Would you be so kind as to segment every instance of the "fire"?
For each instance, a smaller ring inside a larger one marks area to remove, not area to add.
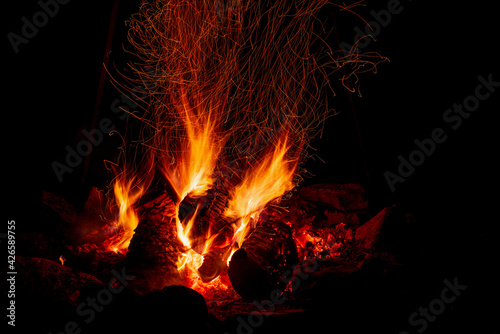
[[[260,161],[256,167],[247,171],[241,183],[232,190],[232,195],[224,215],[232,219],[239,219],[233,225],[234,233],[233,242],[241,245],[250,230],[255,227],[259,214],[268,203],[280,197],[294,187],[293,180],[298,161],[294,159],[287,160],[287,153],[290,148],[287,137],[285,134],[276,144],[273,150],[266,154]]]
[[[116,252],[126,252],[134,233],[135,229],[140,221],[133,205],[140,199],[144,192],[144,187],[135,185],[135,178],[126,179],[122,173],[121,177],[117,177],[113,186],[116,204],[118,211],[117,218],[115,222],[117,228],[119,232],[114,236],[108,239],[105,243],[106,249]]]
[[[202,262],[202,256],[194,251],[192,248],[191,241],[188,236],[191,229],[195,221],[196,212],[189,220],[185,227],[177,216],[176,221],[177,235],[183,244],[188,250],[187,253],[184,253],[179,257],[177,266],[178,270],[181,270],[187,265],[191,271],[195,271],[201,266]]]
[[[184,284],[201,293],[205,296],[212,296],[219,290],[229,290],[229,284],[223,282],[219,276],[205,284],[199,276],[198,270],[202,265],[205,257],[192,249],[192,242],[188,236],[191,229],[196,220],[197,209],[195,214],[189,218],[186,224],[182,223],[179,218],[176,219],[177,229],[179,238],[187,249],[187,251],[180,256],[178,260],[177,267],[179,271],[184,277]],[[217,234],[214,234],[205,241],[201,253],[207,254]],[[211,235],[209,231],[207,235]]]
[[[232,255],[256,225],[263,208],[293,189],[299,161],[305,157],[308,140],[320,132],[320,126],[330,112],[327,101],[322,101],[328,91],[333,92],[329,75],[345,67],[364,63],[361,53],[354,60],[336,53],[314,31],[317,21],[316,14],[329,0],[296,0],[293,7],[283,1],[267,2],[251,1],[149,0],[143,1],[139,12],[131,18],[128,39],[139,61],[130,66],[138,78],[126,78],[143,88],[143,92],[133,91],[136,97],[142,92],[143,113],[134,112],[134,116],[142,122],[139,137],[130,139],[143,149],[152,167],[117,177],[114,184],[114,193],[118,209],[117,234],[106,242],[108,249],[125,253],[139,221],[134,206],[150,184],[136,182],[145,176],[150,180],[158,169],[173,190],[169,195],[179,210],[181,202],[187,198],[198,199],[208,194],[224,167],[219,166],[234,161],[240,168],[234,171],[240,181],[229,191],[229,201],[220,218],[231,222],[230,237],[208,225],[202,247],[189,237],[200,218],[199,208],[184,221],[175,216],[177,236],[187,250],[177,259],[177,268],[185,279],[184,284],[204,294],[230,287],[221,275],[209,282],[202,282],[198,271],[209,254],[219,266],[228,265]],[[240,143],[252,136],[261,138],[264,143],[256,141],[242,148]],[[140,166],[135,154],[132,159]]]
[[[323,231],[320,228],[313,232],[310,227],[306,226],[297,230],[294,234],[294,239],[299,253],[299,257],[302,261],[308,258],[318,258],[323,256],[330,257],[334,257],[340,255],[339,251],[346,240],[352,239],[352,230],[348,228],[346,229],[344,224],[340,222],[333,230],[329,228]]]
[[[183,120],[186,137],[185,141],[181,144],[173,165],[166,162],[162,165],[162,170],[166,178],[173,187],[180,202],[188,195],[195,197],[204,196],[214,181],[212,176],[222,145],[216,135],[216,124],[213,116],[209,110],[206,114],[202,111],[198,112],[194,112],[189,105],[184,96],[179,107],[179,117]]]

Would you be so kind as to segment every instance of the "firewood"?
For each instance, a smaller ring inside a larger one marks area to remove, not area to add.
[[[268,221],[264,222],[255,229],[246,239],[239,250],[234,253],[231,259],[228,271],[232,285],[236,292],[245,299],[262,298],[269,298],[269,293],[275,288],[285,289],[285,284],[282,279],[284,272],[291,269],[299,261],[295,244],[292,235],[291,228],[283,221],[271,216]]]
[[[203,282],[207,283],[214,279],[223,271],[227,268],[226,259],[223,259],[224,254],[229,250],[230,245],[227,245],[227,240],[232,238],[233,230],[231,226],[232,221],[223,216],[224,211],[228,205],[229,197],[228,187],[216,186],[210,190],[208,195],[204,197],[195,199],[188,197],[181,202],[179,211],[179,215],[181,220],[185,219],[197,212],[197,218],[196,223],[191,230],[189,236],[193,250],[201,253],[207,240],[211,235],[208,231],[217,234],[216,238],[211,242],[212,246],[208,253],[202,254],[204,258],[202,266],[198,269],[198,273]],[[238,182],[239,178],[233,177],[228,183],[232,187]]]
[[[207,283],[211,281],[221,274],[227,267],[226,263],[222,257],[222,252],[217,249],[212,249],[207,253],[203,255],[203,262],[202,266],[198,269],[198,273],[203,282]]]
[[[179,218],[183,221],[193,215],[196,211],[197,218],[196,223],[191,230],[189,236],[192,246],[195,251],[201,252],[202,248],[206,241],[207,233],[209,229],[214,233],[218,233],[222,236],[218,239],[224,241],[223,236],[230,236],[231,232],[231,221],[224,216],[224,211],[228,205],[229,197],[229,189],[235,185],[239,179],[234,177],[228,182],[229,186],[217,186],[209,190],[206,196],[199,198],[192,198],[188,196],[179,204]]]
[[[175,205],[165,192],[154,200],[146,203],[138,210],[140,213],[140,220],[130,244],[126,262],[128,271],[137,278],[130,285],[141,293],[147,292],[160,289],[166,286],[180,283],[180,277],[177,267],[178,258],[185,249],[182,243],[178,238],[174,213],[175,213]]]

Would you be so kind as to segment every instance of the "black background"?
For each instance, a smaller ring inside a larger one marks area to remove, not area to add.
[[[317,159],[308,161],[306,167],[311,174],[306,177],[305,184],[324,182],[344,183],[353,181],[367,187],[373,211],[394,203],[416,217],[423,246],[422,275],[437,289],[427,291],[414,303],[416,308],[437,297],[444,278],[457,277],[470,287],[457,306],[462,313],[442,324],[443,328],[455,322],[477,328],[479,332],[492,333],[490,322],[496,308],[487,306],[490,301],[498,305],[498,291],[494,270],[498,263],[498,237],[496,233],[498,202],[498,119],[500,87],[456,131],[445,127],[442,118],[444,111],[475,92],[479,74],[486,78],[491,72],[495,81],[500,81],[498,11],[493,2],[419,1],[400,1],[403,8],[367,47],[365,51],[377,51],[391,60],[380,65],[377,73],[360,76],[360,91],[349,97],[347,90],[337,89],[330,103],[340,113],[326,122],[323,137],[314,141]],[[90,130],[113,1],[72,1],[59,7],[59,11],[16,55],[7,38],[9,32],[20,34],[23,15],[29,18],[40,9],[36,1],[9,2],[3,9],[3,126],[5,198],[4,214],[9,219],[15,219],[20,230],[38,229],[37,218],[42,189],[51,191],[79,205],[86,199],[89,186],[104,187],[110,179],[102,160],[115,158],[120,141],[117,136],[109,137],[93,151],[88,175],[82,183],[83,164],[59,183],[51,167],[53,161],[64,161],[66,144],[74,147],[81,139],[81,129]],[[415,149],[414,140],[428,138],[435,127],[444,127],[449,138],[403,183],[397,184],[395,192],[391,192],[384,178],[386,170],[397,172],[399,154],[406,157]],[[139,1],[120,1],[109,65],[122,69],[127,59],[122,49],[126,33],[125,20],[137,10]],[[332,35],[330,42],[334,46],[343,41],[352,44],[357,26],[364,30],[363,20],[336,9],[324,14],[331,23],[334,16],[339,39]],[[125,127],[112,111],[110,105],[120,95],[107,80],[97,119],[111,118],[119,130]],[[366,1],[366,6],[357,10],[367,21],[371,20],[370,10],[386,9],[388,1]],[[356,125],[353,109],[359,121]]]

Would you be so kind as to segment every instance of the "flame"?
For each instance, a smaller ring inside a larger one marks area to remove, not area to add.
[[[287,153],[291,147],[287,136],[283,135],[274,146],[274,150],[270,151],[258,162],[257,166],[247,171],[241,183],[233,189],[228,207],[224,213],[225,216],[232,219],[239,219],[233,224],[234,234],[233,241],[240,246],[251,229],[254,228],[260,213],[268,203],[280,197],[294,187],[293,179],[298,162],[298,159],[287,159]]]
[[[177,233],[179,238],[188,251],[180,255],[177,264],[178,271],[184,276],[184,284],[197,291],[205,296],[214,296],[218,291],[231,289],[228,282],[223,282],[220,276],[207,283],[203,283],[197,272],[200,267],[202,266],[204,257],[192,249],[192,242],[188,236],[196,220],[198,209],[197,207],[195,214],[188,218],[188,222],[184,224],[176,217]],[[206,254],[212,245],[217,233],[211,235],[210,229],[206,236],[210,236],[204,243],[201,253]]]
[[[233,230],[232,240],[224,244],[217,244],[218,249],[224,249],[221,260],[228,265],[232,256],[258,221],[259,215],[268,203],[280,197],[294,187],[293,179],[297,165],[299,159],[286,159],[291,146],[285,133],[264,155],[253,168],[247,170],[240,184],[232,190],[228,206],[223,216],[236,221],[232,224]],[[177,216],[176,220],[177,234],[187,251],[180,255],[177,264],[178,271],[183,275],[185,284],[206,296],[215,293],[214,289],[229,289],[228,284],[221,281],[220,276],[207,283],[203,283],[197,272],[203,263],[203,254],[207,254],[214,245],[214,241],[220,232],[208,229],[201,253],[197,253],[192,247],[192,241],[189,237],[190,232],[197,220],[199,207],[197,207],[194,214],[182,221]],[[192,180],[191,187],[177,188],[182,200],[188,193],[191,197],[197,190],[206,191],[210,184],[208,174],[204,178],[199,176],[208,171],[214,162],[206,160],[208,156],[189,149],[185,151],[193,158],[193,168],[179,168],[170,173],[166,170],[166,174],[177,184],[183,184],[181,179],[171,178],[184,176],[183,180]],[[211,142],[208,139],[214,132],[207,131],[198,136],[194,136],[190,143],[194,148],[198,143],[201,147]],[[207,148],[199,152],[205,152],[212,147]]]
[[[115,252],[121,252],[123,253],[127,251],[135,229],[139,223],[139,219],[135,209],[133,206],[141,197],[145,191],[143,186],[136,186],[134,177],[127,179],[123,174],[115,179],[114,186],[114,192],[116,205],[118,209],[118,216],[115,222],[120,232],[113,237],[109,238],[105,244],[108,250]]]
[[[157,166],[173,190],[172,199],[178,208],[186,197],[196,198],[205,196],[213,186],[218,165],[245,160],[250,164],[235,172],[242,181],[230,191],[229,203],[222,215],[232,223],[233,233],[222,245],[215,242],[220,232],[208,227],[201,254],[193,249],[190,233],[199,218],[198,210],[185,221],[176,216],[177,236],[187,250],[178,257],[177,268],[185,278],[185,284],[205,295],[220,289],[228,289],[228,283],[220,276],[208,283],[202,283],[196,272],[203,263],[203,255],[216,248],[222,252],[222,260],[229,264],[231,257],[256,225],[265,206],[291,190],[299,159],[304,157],[308,139],[320,132],[320,127],[330,110],[322,100],[326,91],[333,91],[329,76],[346,65],[354,67],[353,76],[364,65],[377,63],[356,53],[356,58],[337,55],[313,30],[317,13],[329,0],[297,0],[293,7],[281,0],[265,3],[257,1],[177,1],[150,0],[142,2],[139,13],[131,17],[128,39],[140,61],[130,66],[138,77],[130,81],[138,83],[131,92],[144,110],[132,113],[144,124],[135,139],[152,159],[147,162],[154,166],[146,171],[150,180]],[[114,191],[118,213],[116,235],[108,240],[108,248],[116,252],[126,252],[139,221],[134,205],[148,187],[136,181],[145,175],[138,170],[132,176],[121,174],[115,180]],[[264,142],[245,141],[252,135]],[[261,147],[268,148],[261,156]],[[156,68],[154,73],[147,69]]]
[[[179,151],[175,158],[175,164],[163,163],[162,168],[163,173],[174,189],[180,202],[188,195],[195,197],[203,196],[212,185],[214,180],[212,175],[220,152],[224,143],[217,136],[217,126],[215,117],[210,111],[198,110],[194,110],[190,107],[186,97],[183,95],[179,108],[179,116],[183,121],[186,137],[178,149]]]
[[[202,256],[194,251],[192,248],[191,241],[188,236],[190,231],[194,224],[197,211],[196,209],[194,216],[190,217],[185,227],[177,216],[176,218],[177,236],[186,248],[187,252],[180,255],[177,263],[177,267],[180,272],[183,268],[187,265],[191,271],[195,271],[201,266]]]

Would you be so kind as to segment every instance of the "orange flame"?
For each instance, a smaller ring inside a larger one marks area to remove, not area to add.
[[[190,217],[185,227],[177,216],[176,221],[177,233],[178,237],[186,248],[188,252],[181,254],[178,260],[177,266],[178,270],[183,269],[186,265],[192,271],[196,271],[202,263],[202,255],[195,252],[192,248],[191,241],[188,236],[190,231],[194,224],[197,210],[194,215]]]
[[[118,226],[121,232],[114,238],[108,239],[107,248],[115,252],[126,252],[134,233],[134,231],[140,221],[133,205],[140,199],[144,192],[144,187],[140,186],[138,187],[134,185],[135,181],[134,177],[127,180],[123,175],[115,179],[114,188],[115,201],[118,208],[118,216],[115,222]]]
[[[192,110],[186,97],[183,94],[181,105],[177,107],[179,111],[179,116],[183,121],[186,137],[179,147],[174,164],[164,163],[161,170],[176,192],[179,202],[181,201],[189,194],[194,197],[203,196],[212,185],[214,180],[212,176],[218,157],[223,145],[222,141],[217,136],[216,125],[216,121],[215,117],[210,110],[206,111],[199,107],[197,111]]]
[[[232,238],[224,246],[223,261],[228,261],[258,221],[260,214],[267,204],[291,190],[299,159],[304,157],[308,140],[317,133],[330,110],[322,99],[327,91],[333,91],[329,76],[346,65],[354,67],[352,75],[368,62],[374,69],[377,62],[358,56],[354,59],[336,54],[314,31],[316,14],[329,0],[296,0],[292,7],[284,1],[269,2],[247,1],[148,0],[142,2],[140,11],[130,19],[129,40],[140,62],[130,65],[138,77],[137,82],[142,88],[146,82],[141,100],[146,106],[143,115],[133,114],[143,122],[138,140],[152,157],[151,164],[157,165],[175,192],[177,209],[187,196],[195,198],[204,196],[213,185],[218,159],[240,161],[245,159],[252,146],[238,150],[244,138],[259,129],[279,129],[280,136],[263,132],[268,150],[247,168],[240,184],[231,190],[229,204],[222,215],[234,222]],[[120,177],[115,181],[114,190],[119,212],[117,223],[123,232],[109,247],[116,251],[126,251],[138,222],[134,206],[147,187],[134,184],[140,173],[135,176],[130,178]],[[177,236],[188,250],[178,258],[177,268],[186,278],[186,285],[204,294],[211,288],[228,288],[220,277],[208,283],[201,284],[197,271],[203,261],[203,256],[193,250],[190,232],[198,218],[198,209],[186,222],[176,218]],[[219,232],[208,228],[202,254],[210,250]],[[153,73],[146,68],[156,68],[157,72]]]
[[[203,264],[203,256],[192,249],[191,241],[188,236],[191,229],[196,220],[197,209],[194,214],[185,225],[177,217],[176,221],[178,234],[179,238],[187,249],[187,251],[180,256],[177,263],[178,271],[184,276],[184,284],[197,291],[205,296],[209,294],[213,296],[217,290],[229,290],[229,285],[221,280],[220,276],[207,283],[203,283],[197,271]],[[204,254],[208,252],[217,234],[214,234],[206,240],[201,253]],[[210,235],[210,231],[206,234]]]
[[[291,146],[286,135],[279,139],[275,145],[274,150],[265,155],[258,163],[256,167],[247,171],[241,183],[233,189],[229,203],[224,215],[232,219],[239,219],[233,225],[234,233],[233,242],[241,245],[247,235],[257,220],[260,213],[268,203],[280,197],[294,187],[293,179],[297,165],[298,159],[287,160],[286,156]]]

